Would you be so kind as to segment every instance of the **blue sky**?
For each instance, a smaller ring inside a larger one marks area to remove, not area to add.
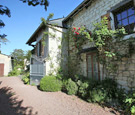
[[[29,6],[26,4],[25,4],[18,0],[0,0],[0,4],[6,6],[10,9],[11,13],[11,17],[3,16],[0,15],[0,19],[2,19],[6,25],[3,29],[2,27],[0,31],[1,34],[4,33],[7,35],[7,39],[10,41],[6,43],[6,45],[1,44],[1,50],[3,54],[5,54],[10,55],[13,50],[16,49],[23,49],[24,51],[33,49],[32,48],[32,47],[25,44],[30,37],[39,25],[41,22],[41,17],[42,17],[46,18],[49,14],[50,13],[54,13],[54,15],[53,19],[60,18],[61,18],[64,16],[66,16],[84,0],[49,0],[50,4],[47,11],[45,11],[43,6],[39,6],[35,7]]]

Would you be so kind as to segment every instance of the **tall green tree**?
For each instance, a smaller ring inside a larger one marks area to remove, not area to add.
[[[18,66],[22,66],[20,67],[24,68],[24,66],[25,52],[21,49],[15,49],[11,54],[11,55],[14,59],[14,67]]]

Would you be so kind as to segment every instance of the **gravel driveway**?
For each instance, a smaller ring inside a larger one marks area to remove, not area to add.
[[[52,92],[54,93],[48,92],[43,92],[37,89],[35,86],[25,85],[22,82],[18,77],[0,77],[0,115],[115,115],[111,112],[111,109],[105,108],[103,108],[97,105],[88,103],[80,99],[75,96],[70,96],[64,93],[60,92]]]

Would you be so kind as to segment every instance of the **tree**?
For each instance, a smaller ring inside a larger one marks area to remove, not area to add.
[[[18,66],[22,66],[20,67],[24,68],[24,66],[25,52],[21,49],[15,49],[11,54],[11,55],[14,59],[14,67]]]
[[[6,16],[11,17],[11,14],[9,9],[5,6],[0,5],[0,15],[8,15]],[[5,37],[7,36],[4,34],[0,34],[0,43],[4,43],[8,41],[7,40]],[[5,24],[1,19],[0,21],[0,28],[4,27],[5,25]]]
[[[30,5],[35,6],[40,5],[45,7],[45,10],[47,10],[47,8],[49,5],[49,4],[48,0],[19,0],[22,1],[24,3],[28,3],[29,7]]]
[[[26,51],[25,58],[28,60],[26,61],[30,61],[31,55],[32,55],[31,50],[27,50],[29,51]]]
[[[47,8],[49,5],[49,4],[48,0],[19,0],[22,1],[24,3],[28,3],[29,7],[31,5],[35,7],[35,6],[40,5],[45,7],[45,10],[47,10]],[[6,16],[11,17],[11,13],[8,7],[1,5],[0,6],[0,15],[8,15]],[[0,46],[2,42],[3,43],[6,43],[7,41],[6,36],[8,35],[4,34],[0,34]],[[4,27],[5,25],[5,24],[0,18],[0,28]]]

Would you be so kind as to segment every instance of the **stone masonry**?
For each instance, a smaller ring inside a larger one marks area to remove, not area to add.
[[[101,20],[101,16],[105,15],[110,9],[116,5],[125,0],[94,0],[87,9],[85,8],[84,8],[78,13],[74,16],[73,15],[73,20],[68,20],[67,24],[72,26],[73,27],[77,27],[84,26],[84,25],[90,30],[94,29],[93,28],[93,23],[95,23]],[[128,90],[133,87],[135,87],[135,54],[134,54],[129,58],[123,58],[121,62],[118,62],[119,64],[117,75],[115,78],[121,87],[126,88],[124,89]],[[86,53],[83,53],[82,55],[81,53],[82,61],[78,62],[77,70],[75,74],[81,74],[85,76],[87,76],[87,70],[86,57]],[[74,56],[74,52],[73,47],[71,41],[69,44],[69,54],[72,61],[75,62],[76,60],[76,58]],[[112,19],[111,22],[111,28],[114,29],[114,18],[112,12],[111,15],[110,15]],[[88,44],[84,46],[87,47],[89,47],[89,44]]]

